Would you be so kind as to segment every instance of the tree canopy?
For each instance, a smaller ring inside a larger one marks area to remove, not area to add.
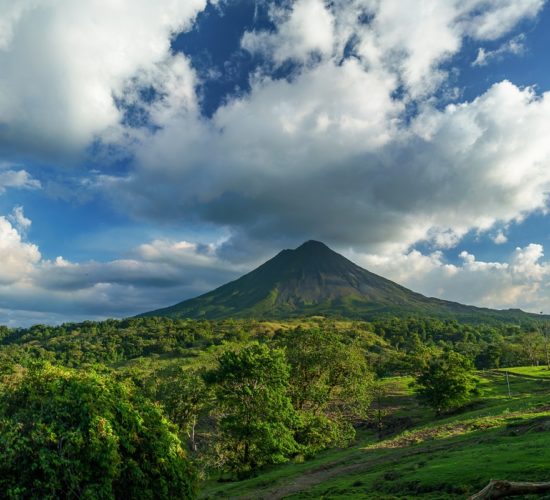
[[[266,464],[284,462],[296,448],[292,427],[295,420],[295,411],[287,394],[290,370],[282,350],[270,348],[264,344],[253,344],[238,351],[227,351],[219,358],[219,367],[208,375],[211,382],[216,383],[217,409],[220,430],[215,451],[217,458],[234,471],[244,473]]]
[[[476,391],[477,380],[474,375],[472,362],[464,356],[453,351],[449,351],[438,356],[431,358],[422,369],[416,380],[417,395],[421,402],[430,406],[439,414],[446,410],[459,406],[467,402]]]
[[[0,489],[7,498],[39,498],[44,499],[65,498],[100,499],[123,498],[191,498],[195,496],[195,479],[193,471],[172,425],[165,418],[158,406],[136,394],[132,386],[99,373],[42,365],[3,376],[0,394]]]

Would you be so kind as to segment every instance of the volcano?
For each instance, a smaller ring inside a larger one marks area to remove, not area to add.
[[[381,316],[393,315],[398,316],[422,315],[449,318],[471,322],[504,321],[508,322],[538,317],[517,309],[497,310],[476,307],[424,296],[362,268],[318,241],[308,241],[295,249],[286,249],[251,272],[212,291],[169,307],[148,312],[140,316],[164,316],[176,318],[211,319],[234,318],[279,319],[317,315],[342,318],[371,320]]]

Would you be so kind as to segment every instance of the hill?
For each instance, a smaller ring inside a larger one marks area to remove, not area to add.
[[[233,317],[237,318],[280,319],[318,315],[372,320],[385,315],[407,316],[417,314],[439,317],[452,318],[473,323],[498,321],[513,322],[535,319],[536,315],[517,310],[495,310],[476,307],[424,296],[364,269],[317,241],[309,241],[294,250],[284,250],[256,269],[238,279],[198,297],[184,301],[169,307],[148,312],[139,316],[163,316],[175,318],[218,319]]]
[[[409,384],[412,379],[408,377],[394,377],[383,380],[388,390],[380,404],[384,409],[384,435],[379,439],[372,425],[363,427],[358,433],[357,442],[349,448],[327,450],[311,460],[276,466],[255,477],[241,481],[224,483],[211,479],[203,488],[201,498],[263,499],[304,498],[429,499],[464,499],[480,490],[493,478],[519,481],[549,481],[547,462],[550,458],[550,411],[546,396],[550,387],[548,372],[538,378],[515,375],[509,377],[510,393],[509,397],[505,374],[496,370],[478,373],[481,383],[481,393],[476,401],[454,414],[435,419],[430,411],[418,405]]]

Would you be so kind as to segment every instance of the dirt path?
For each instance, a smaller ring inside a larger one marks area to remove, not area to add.
[[[362,457],[357,457],[358,462],[339,465],[341,462],[334,462],[326,464],[306,472],[290,481],[289,483],[277,485],[271,488],[260,491],[256,491],[253,496],[249,496],[237,497],[241,500],[250,500],[254,499],[271,500],[278,500],[299,492],[306,491],[312,487],[338,476],[368,471],[374,466],[389,462],[394,462],[397,454],[393,453],[391,455],[366,459]],[[451,449],[455,446],[430,444],[413,450],[405,450],[399,455],[399,459],[432,452]]]

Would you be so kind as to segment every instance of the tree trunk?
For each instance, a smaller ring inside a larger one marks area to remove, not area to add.
[[[197,450],[197,446],[195,438],[195,429],[197,420],[195,415],[194,417],[193,415],[193,421],[191,431],[191,437],[190,435],[191,441],[191,445],[193,452],[196,452]]]
[[[550,482],[537,483],[531,482],[514,482],[502,480],[491,480],[486,487],[479,492],[469,498],[469,500],[474,500],[495,499],[513,496],[532,494],[540,494],[550,492]]]

